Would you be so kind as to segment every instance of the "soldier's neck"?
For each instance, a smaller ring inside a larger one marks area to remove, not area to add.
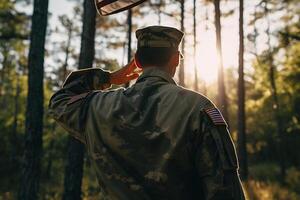
[[[166,66],[146,66],[142,68],[147,69],[148,69],[148,68],[160,70],[165,72],[171,76],[172,77],[174,77],[175,73],[175,71],[172,67]]]

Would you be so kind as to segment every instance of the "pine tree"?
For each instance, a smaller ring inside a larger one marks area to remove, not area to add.
[[[286,174],[286,165],[285,156],[284,137],[283,132],[284,130],[283,125],[283,121],[281,117],[280,110],[277,88],[276,79],[276,71],[277,73],[276,67],[274,63],[273,52],[272,54],[273,48],[271,44],[270,22],[270,21],[268,16],[269,12],[268,4],[266,0],[264,3],[264,9],[265,15],[267,22],[267,26],[266,33],[268,37],[267,43],[268,47],[267,57],[269,69],[269,75],[270,87],[273,100],[273,105],[272,105],[274,113],[274,118],[276,122],[276,131],[279,138],[278,145],[279,167],[280,165],[280,176],[281,182],[285,182],[284,181]]]
[[[196,14],[196,8],[197,4],[196,6],[197,1],[195,0],[193,0],[193,41],[194,39],[193,43],[193,47],[194,61],[194,87],[195,91],[198,91],[199,90],[198,85],[198,74],[197,63],[196,56],[197,40],[197,31]]]
[[[239,64],[238,75],[239,73],[238,82],[238,153],[240,164],[240,171],[242,179],[246,180],[248,176],[248,164],[247,160],[246,139],[246,133],[245,104],[245,100],[244,67],[244,27],[243,29],[244,21],[244,2],[243,0],[239,0],[240,5],[239,6]]]
[[[180,10],[181,8],[180,17],[181,31],[184,32],[185,32],[184,20],[185,16],[185,7],[184,0],[180,0]],[[179,84],[184,87],[185,85],[185,73],[184,64],[184,60],[181,60],[179,71]],[[183,37],[181,44],[181,52],[184,56],[185,46],[185,40]]]
[[[30,39],[30,44],[28,60],[28,92],[26,110],[25,140],[24,159],[22,169],[19,197],[20,200],[33,200],[38,199],[41,166],[42,144],[43,120],[43,105],[44,101],[43,90],[44,64],[44,52],[48,13],[48,0],[34,0],[34,6]]]
[[[223,59],[222,52],[221,23],[221,15],[220,4],[220,0],[213,0],[213,2],[215,10],[215,18],[216,38],[216,44],[218,60],[218,103],[221,111],[224,117],[228,122],[229,118],[227,107],[227,99],[225,83],[224,78]]]
[[[128,29],[127,33],[128,37],[127,54],[127,62],[129,63],[132,57],[132,49],[131,45],[132,41],[132,11],[130,8],[128,11],[128,16],[127,21]]]
[[[70,137],[68,143],[67,159],[66,163],[65,172],[64,187],[63,200],[81,200],[81,189],[83,173],[84,157],[84,145],[76,139]],[[79,69],[88,67],[92,67],[94,59],[95,49],[95,41],[96,19],[96,10],[93,1],[88,0],[84,0],[83,7],[84,7],[83,20],[83,25],[81,39],[81,46],[79,60]]]

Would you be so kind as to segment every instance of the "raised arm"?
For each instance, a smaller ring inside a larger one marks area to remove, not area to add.
[[[50,100],[49,107],[49,112],[52,117],[64,128],[74,137],[84,143],[85,143],[85,139],[83,133],[86,120],[87,112],[90,100],[95,93],[97,89],[103,89],[110,86],[109,81],[109,72],[106,72],[98,68],[90,68],[86,69],[72,72],[67,78],[62,88],[53,95]]]
[[[101,90],[109,87],[113,84],[123,84],[135,78],[137,78],[138,74],[134,72],[135,66],[133,62],[128,64],[128,65],[117,71],[112,73],[105,71],[99,68],[89,68],[82,70],[75,71],[70,74],[65,81],[62,88],[53,95],[50,100],[49,107],[49,112],[52,117],[64,128],[74,137],[84,143],[85,143],[85,138],[84,134],[85,124],[89,119],[88,114],[89,116],[88,110],[90,106],[92,97],[102,95],[103,92]]]

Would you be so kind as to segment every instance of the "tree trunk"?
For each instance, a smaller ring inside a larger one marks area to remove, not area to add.
[[[276,131],[279,139],[278,142],[278,152],[280,171],[280,180],[283,184],[286,175],[285,146],[284,137],[283,132],[284,130],[282,122],[283,121],[280,113],[280,108],[277,91],[276,80],[276,67],[274,64],[274,59],[272,53],[271,39],[270,30],[270,21],[268,17],[268,13],[269,13],[267,1],[265,3],[265,7],[264,7],[267,20],[267,28],[266,33],[268,37],[267,46],[268,44],[268,64],[270,68],[269,69],[269,77],[271,88],[271,92],[273,100],[273,104],[274,118],[276,122]]]
[[[254,46],[254,54],[257,61],[259,64],[259,59],[257,45],[258,29],[256,24],[256,20],[255,20],[253,24],[253,30],[254,28],[253,32],[254,36],[253,40]],[[254,18],[256,19],[257,15],[257,4],[254,8]]]
[[[72,35],[72,27],[69,27],[68,30],[68,37],[66,46],[65,51],[65,58],[63,66],[63,75],[62,80],[64,80],[67,76],[67,72],[68,62],[69,58],[70,50]]]
[[[132,49],[131,45],[132,41],[132,11],[130,8],[128,11],[127,25],[128,23],[128,44],[127,48],[128,46],[127,51],[127,62],[129,63],[132,57]]]
[[[132,40],[132,10],[130,9],[128,10],[127,23],[128,28],[127,33],[127,38],[128,36],[127,41],[128,42],[127,49],[127,63],[129,63],[132,57],[132,50],[131,46]],[[125,86],[126,88],[130,86],[130,83],[129,82],[125,84]]]
[[[185,85],[185,75],[184,64],[184,60],[181,60],[180,66],[179,69],[179,84],[184,87]],[[185,9],[184,0],[180,0],[181,14],[181,31],[185,32],[184,23],[184,13]],[[181,45],[181,52],[184,56],[185,46],[184,46],[185,44],[185,39],[183,38]]]
[[[63,200],[80,200],[82,192],[81,189],[83,173],[84,153],[84,145],[77,140],[73,138],[69,137],[68,144],[67,157],[65,169],[64,186]]]
[[[47,179],[49,180],[51,179],[52,171],[53,156],[55,152],[54,153],[55,138],[51,137],[50,140],[51,140],[49,145],[48,156],[46,168],[45,174]],[[51,129],[51,133],[55,133],[57,124],[55,123],[53,123]]]
[[[159,0],[158,4],[158,8],[156,9],[158,9],[157,13],[158,17],[158,25],[161,25],[161,15],[162,9],[161,11],[162,7],[161,9],[162,5],[162,0]]]
[[[32,19],[32,23],[30,41],[31,39],[28,60],[28,92],[26,110],[25,139],[24,159],[23,162],[20,186],[19,194],[18,198],[21,200],[34,200],[38,198],[41,164],[40,163],[42,152],[42,142],[43,120],[43,106],[44,100],[43,91],[44,61],[44,49],[46,33],[48,12],[48,0],[34,0],[34,9]]]
[[[199,90],[198,85],[198,74],[197,63],[196,54],[197,40],[196,19],[196,2],[198,1],[194,0],[193,1],[193,41],[194,39],[193,44],[194,42],[193,46],[194,62],[194,87],[195,91],[198,91]]]
[[[218,63],[218,96],[219,102],[218,100],[219,106],[219,107],[224,117],[228,122],[229,118],[227,107],[227,100],[225,84],[224,80],[223,63],[222,49],[221,32],[221,17],[220,4],[220,0],[214,0],[213,3],[214,3],[215,13],[215,18],[216,38],[217,57]]]
[[[63,200],[77,200],[81,199],[81,187],[83,174],[84,152],[84,145],[76,139],[70,137],[68,143],[67,159],[66,164],[65,170],[64,187]],[[93,1],[88,0],[84,0],[83,7],[84,5],[83,22],[83,26],[81,38],[81,46],[79,60],[79,69],[88,67],[92,67],[94,58],[95,50],[94,48],[95,44],[95,40],[96,10]]]
[[[209,18],[208,10],[208,6],[209,5],[205,4],[205,32],[209,31],[208,30]],[[202,80],[200,79],[203,85],[202,88],[201,93],[202,91],[203,95],[207,95],[207,85],[205,79]]]
[[[243,0],[239,0],[240,5],[239,6],[239,62],[238,75],[239,73],[238,82],[238,153],[240,164],[240,169],[241,179],[246,180],[248,176],[248,164],[247,160],[246,139],[246,132],[245,111],[245,97],[244,76],[244,31],[243,27],[244,21],[243,16],[244,18],[244,2]]]
[[[207,94],[207,87],[206,82],[204,79],[203,81],[202,94],[206,96]]]

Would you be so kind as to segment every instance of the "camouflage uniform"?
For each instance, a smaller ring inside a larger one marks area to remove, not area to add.
[[[53,95],[50,101],[50,113],[70,134],[85,144],[89,155],[95,167],[99,182],[108,199],[134,200],[155,199],[178,199],[183,200],[201,199],[205,200],[212,199],[227,199],[237,200],[244,199],[243,189],[239,179],[236,153],[225,122],[218,110],[212,102],[200,94],[178,86],[169,74],[155,67],[146,68],[133,86],[127,89],[122,88],[116,90],[104,91],[96,90],[103,84],[108,82],[109,73],[98,68],[94,68],[73,72],[67,79],[62,89]]]

